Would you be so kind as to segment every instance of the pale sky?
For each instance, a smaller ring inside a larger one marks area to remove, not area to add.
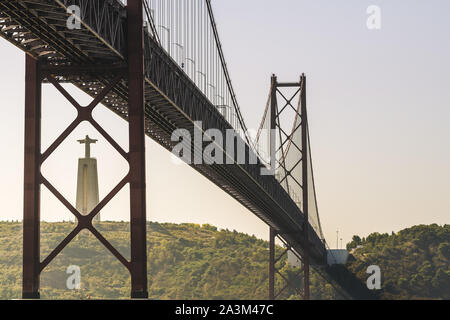
[[[450,18],[450,2],[446,0],[370,0],[309,0],[212,0],[215,14],[232,80],[248,127],[256,129],[261,118],[269,88],[270,74],[276,73],[280,81],[296,81],[303,71],[308,76],[308,106],[313,159],[320,216],[325,235],[331,247],[336,247],[336,229],[346,244],[354,234],[365,236],[372,232],[392,232],[417,224],[449,223],[450,219]],[[154,221],[208,223],[268,238],[268,228],[241,205],[188,166],[172,164],[170,154],[147,138],[147,181],[148,219]],[[0,220],[22,220],[23,201],[24,53],[0,38],[0,130],[5,152],[0,163],[2,210]],[[100,197],[105,196],[126,173],[127,166],[100,135],[86,124],[75,131],[43,166],[43,174],[71,200],[75,202],[77,158],[82,156],[84,147],[75,142],[87,134],[100,141],[92,147],[92,155],[98,159],[100,187]],[[43,91],[43,150],[49,145],[75,116],[74,108],[52,87],[45,84]],[[127,124],[102,106],[94,115],[127,150]],[[68,220],[72,215],[42,187],[42,219],[46,221]],[[129,220],[127,188],[101,212],[103,220]],[[382,30],[367,30],[368,5],[377,5],[381,8]],[[68,89],[85,105],[91,99],[68,84]]]

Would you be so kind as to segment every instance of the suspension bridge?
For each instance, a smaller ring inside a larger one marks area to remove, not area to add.
[[[322,232],[315,191],[306,107],[306,75],[293,82],[279,82],[276,76],[271,77],[267,105],[261,109],[262,120],[256,137],[251,137],[245,124],[233,87],[217,29],[210,0],[125,0],[0,0],[0,35],[26,53],[25,128],[23,276],[23,298],[39,298],[39,275],[81,230],[88,229],[129,270],[131,277],[131,298],[148,298],[145,189],[145,135],[171,151],[179,141],[173,141],[172,134],[176,129],[183,129],[193,134],[199,130],[204,133],[211,129],[219,130],[225,137],[228,130],[233,132],[232,146],[242,146],[245,161],[239,161],[239,152],[224,151],[225,163],[190,163],[192,167],[246,207],[270,227],[270,251],[268,259],[269,299],[278,298],[274,283],[278,272],[276,266],[281,257],[275,257],[275,239],[282,241],[288,251],[294,252],[302,262],[302,288],[295,288],[303,298],[309,299],[309,275],[311,266],[347,298],[370,299],[372,294],[344,267],[338,269],[327,266],[327,246]],[[81,215],[42,174],[39,167],[82,121],[89,121],[129,164],[129,174],[87,215]],[[92,223],[95,216],[127,183],[130,187],[131,260],[127,260],[105,239]],[[40,258],[40,189],[42,185],[57,197],[78,220],[76,227],[47,257]],[[46,150],[41,150],[41,88],[43,83],[51,83],[79,112],[76,118]],[[101,103],[129,123],[129,150],[125,151],[92,117],[92,111]],[[93,101],[87,106],[81,106],[60,84],[71,83],[92,97]],[[192,156],[204,156],[203,149],[191,143]],[[273,174],[261,174],[266,170]]]

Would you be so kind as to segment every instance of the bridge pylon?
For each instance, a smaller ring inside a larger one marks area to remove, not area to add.
[[[40,299],[40,274],[82,230],[88,230],[129,270],[131,277],[131,298],[148,298],[146,232],[145,135],[144,64],[143,0],[128,0],[127,9],[127,29],[128,55],[126,64],[97,63],[76,65],[72,64],[47,64],[27,54],[26,59],[25,111],[24,211],[23,234],[23,275],[22,298],[27,299]],[[89,122],[116,150],[129,163],[129,172],[109,194],[87,215],[82,215],[42,174],[41,165],[51,155],[79,124],[84,121]],[[130,184],[130,219],[131,241],[131,261],[124,258],[101,234],[93,225],[93,219],[119,192],[126,184]],[[73,231],[43,260],[40,259],[40,188],[42,184],[77,218],[77,224]],[[76,118],[50,146],[45,152],[41,154],[41,86],[44,81],[50,83],[74,106],[78,113]],[[94,108],[105,99],[111,101],[118,97],[113,91],[119,84],[128,81],[128,109],[123,111],[128,113],[129,127],[129,151],[125,152],[120,146],[94,119],[92,115]],[[60,80],[66,77],[79,77],[83,79],[93,78],[104,85],[91,93],[94,99],[88,106],[83,107],[61,86]]]
[[[308,166],[309,154],[306,103],[306,77],[303,73],[299,82],[285,83],[280,83],[274,74],[271,78],[271,88],[268,105],[258,135],[258,139],[266,121],[270,129],[269,150],[271,165],[274,170],[275,176],[278,181],[295,202],[303,214],[303,231],[298,236],[303,244],[303,253],[294,253],[278,232],[271,227],[269,243],[269,299],[274,300],[285,290],[290,287],[306,300],[310,299],[310,269],[309,248],[310,244],[309,237],[310,229],[308,204],[310,200],[308,190],[309,171]],[[276,265],[288,251],[293,252],[302,262],[301,270],[297,275],[302,278],[302,288],[297,287],[277,270]],[[277,238],[285,244],[286,249],[280,257],[275,258],[275,242]],[[279,292],[275,294],[275,278],[277,274],[285,280],[286,286]],[[282,123],[286,118],[290,120],[294,119],[291,131],[287,130]],[[292,102],[298,98],[298,104],[295,108]],[[279,96],[283,100],[279,106]],[[285,115],[290,111],[291,115]]]

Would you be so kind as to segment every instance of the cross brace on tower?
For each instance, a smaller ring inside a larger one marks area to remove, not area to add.
[[[63,67],[43,64],[29,55],[26,55],[25,120],[24,206],[23,251],[23,281],[22,294],[23,298],[36,299],[40,298],[40,274],[59,253],[84,229],[88,230],[129,270],[131,277],[131,298],[148,298],[146,235],[145,135],[144,128],[144,63],[143,40],[143,0],[128,0],[127,7],[128,52],[127,65],[117,68],[110,65],[68,66]],[[68,201],[59,192],[42,174],[41,165],[82,121],[87,121],[129,162],[129,172],[109,194],[87,215],[83,215]],[[93,225],[92,221],[99,212],[128,182],[130,186],[131,261],[126,260],[101,234]],[[77,219],[77,226],[44,260],[40,260],[40,191],[41,183],[60,200]],[[41,154],[41,86],[43,81],[49,81],[75,107],[78,113],[76,118],[45,152]],[[119,82],[128,79],[128,88],[129,152],[125,152],[103,128],[92,117],[93,110],[115,87]],[[73,76],[81,75],[94,70],[98,75],[107,74],[111,77],[104,83],[104,87],[87,107],[83,107],[58,83],[58,75],[69,72]]]
[[[303,286],[302,291],[294,287],[275,267],[276,263],[290,250],[288,246],[282,256],[275,258],[275,240],[277,237],[287,245],[277,232],[272,228],[270,228],[269,259],[269,299],[273,300],[278,297],[281,292],[275,295],[275,274],[281,275],[287,283],[283,290],[290,286],[298,292],[305,299],[310,299],[310,293],[309,230],[310,228],[308,216],[309,211],[308,206],[308,142],[306,102],[306,77],[303,73],[299,82],[293,83],[279,83],[275,74],[271,79],[271,89],[269,110],[267,110],[265,116],[269,115],[270,125],[270,154],[271,162],[275,160],[274,167],[277,179],[296,202],[304,215],[303,234],[297,236],[302,237],[304,250],[299,258],[302,262]],[[290,134],[286,133],[287,130],[282,128],[280,117],[288,108],[292,108],[295,113],[294,125]],[[290,148],[295,148],[300,156],[289,164],[286,161]],[[295,89],[293,94],[288,99],[281,89],[283,88],[291,88]],[[280,110],[278,104],[278,95],[284,99],[284,104]],[[296,193],[292,190],[300,190],[302,194],[301,199],[297,200],[295,198]],[[298,108],[293,108],[292,101],[298,96]],[[300,136],[300,143],[296,143],[294,138]],[[293,173],[295,169],[300,173],[296,177]],[[278,133],[279,145],[276,142]],[[301,166],[301,170],[298,170],[299,166]]]

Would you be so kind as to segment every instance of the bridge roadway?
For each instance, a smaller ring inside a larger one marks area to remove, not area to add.
[[[126,10],[122,3],[117,0],[0,0],[0,36],[12,43],[25,52],[39,60],[43,66],[51,66],[58,81],[71,83],[94,98],[117,74],[126,63]],[[194,129],[194,121],[202,121],[204,131],[211,128],[218,129],[223,132],[233,128],[176,63],[154,40],[149,34],[145,32],[145,68],[146,134],[165,148],[171,151],[175,143],[170,140],[174,129],[187,129],[192,133]],[[304,215],[274,177],[261,175],[260,170],[263,166],[259,160],[257,165],[237,164],[235,157],[232,165],[190,165],[196,170],[237,200],[275,230],[294,249],[302,255],[304,252],[303,229]],[[120,81],[101,103],[126,120],[128,116],[127,102],[128,98],[127,79]],[[326,266],[326,252],[325,245],[310,226],[309,231],[309,251],[311,264],[318,266]],[[81,29],[69,30],[66,25],[67,19],[67,7],[71,5],[78,5],[82,11]],[[246,143],[246,156],[254,152]],[[202,153],[192,146],[194,153]]]

